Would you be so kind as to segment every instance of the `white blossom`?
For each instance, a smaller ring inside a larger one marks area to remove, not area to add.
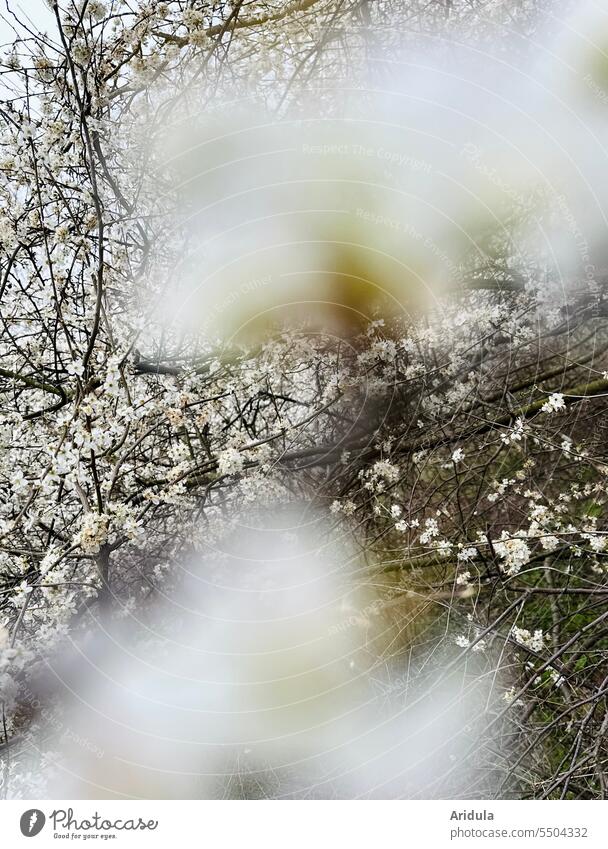
[[[454,463],[461,462],[465,456],[465,452],[459,447],[452,452],[451,458]]]
[[[74,539],[74,543],[82,548],[83,552],[91,554],[95,554],[99,552],[101,546],[106,543],[108,536],[109,517],[103,513],[86,512],[83,516],[80,529]]]
[[[549,413],[558,412],[565,409],[566,406],[563,393],[552,393],[542,407],[542,412]]]
[[[542,629],[537,629],[533,632],[514,625],[511,633],[516,642],[523,646],[527,647],[537,653],[543,650],[548,639],[547,635],[543,634]]]
[[[235,448],[228,448],[219,454],[218,459],[218,470],[221,475],[239,474],[243,469],[244,463],[244,455]]]
[[[499,541],[495,540],[493,544],[495,551],[502,560],[501,567],[507,575],[515,575],[529,562],[531,554],[530,550],[525,540],[520,537],[512,537],[504,530]]]

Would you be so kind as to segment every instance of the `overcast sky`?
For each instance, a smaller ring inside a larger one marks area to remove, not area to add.
[[[0,0],[0,44],[4,45],[13,41],[15,35],[15,31],[12,25],[14,18],[11,12],[15,13],[19,18],[29,24],[32,29],[54,31],[54,16],[46,0]]]

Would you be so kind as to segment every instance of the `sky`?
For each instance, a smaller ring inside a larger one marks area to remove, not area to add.
[[[12,25],[14,19],[11,12],[18,16],[21,20],[27,21],[33,30],[47,30],[51,32],[54,28],[54,19],[53,14],[46,0],[0,0],[0,44],[5,45],[12,42],[15,36],[15,31]]]

